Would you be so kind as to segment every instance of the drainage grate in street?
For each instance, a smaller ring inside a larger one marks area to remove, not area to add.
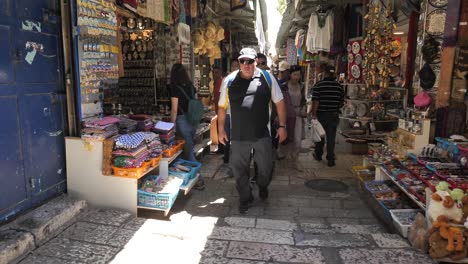
[[[332,192],[344,192],[348,190],[348,186],[342,182],[336,180],[322,179],[313,179],[315,180],[310,180],[305,183],[306,187],[319,191]]]
[[[312,149],[308,148],[301,148],[300,153],[308,153],[312,151]]]

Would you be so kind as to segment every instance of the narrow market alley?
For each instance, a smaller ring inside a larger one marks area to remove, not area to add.
[[[373,215],[369,208],[360,198],[356,181],[349,168],[361,162],[360,157],[343,153],[339,154],[336,167],[330,168],[323,162],[313,161],[311,149],[303,149],[299,158],[304,169],[303,173],[294,171],[286,161],[279,161],[276,166],[269,198],[265,203],[257,198],[246,216],[239,215],[237,206],[238,200],[233,178],[230,178],[220,156],[208,154],[203,162],[202,172],[207,178],[206,191],[193,191],[190,195],[177,200],[170,214],[166,219],[161,212],[147,211],[139,212],[141,218],[134,218],[127,212],[105,209],[86,209],[66,230],[35,250],[24,259],[20,264],[43,263],[210,263],[216,264],[305,263],[414,263],[428,264],[433,262],[428,256],[417,252],[409,246],[408,242],[396,234],[390,234]],[[347,190],[340,192],[324,192],[307,188],[304,183],[309,180],[320,178],[337,180],[347,185]]]

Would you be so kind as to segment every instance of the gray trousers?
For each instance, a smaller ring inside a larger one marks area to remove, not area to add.
[[[272,155],[273,151],[271,137],[266,137],[256,140],[258,141],[247,141],[231,140],[231,158],[230,163],[236,182],[236,187],[239,193],[240,198],[240,202],[247,202],[251,196],[251,189],[249,176],[250,174],[250,158],[251,150],[254,149],[254,160],[257,165],[258,171],[257,184],[260,189],[267,188],[270,183],[272,176],[273,164]]]

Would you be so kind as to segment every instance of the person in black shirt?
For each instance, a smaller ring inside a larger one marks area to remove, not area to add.
[[[190,99],[195,98],[195,89],[189,78],[187,72],[182,64],[177,63],[172,66],[170,82],[171,91],[171,122],[176,124],[176,134],[181,137],[184,138],[185,142],[183,150],[183,158],[190,161],[197,161],[193,152],[194,146],[193,140],[196,132],[196,127],[194,127],[189,123],[184,115],[187,111],[189,102]],[[204,182],[201,177],[200,180],[197,184],[196,188],[200,189],[204,189]]]
[[[339,109],[343,106],[344,98],[344,91],[342,87],[335,79],[333,66],[322,64],[320,68],[324,78],[320,81],[312,88],[312,108],[310,118],[317,119],[321,124],[326,132],[327,154],[328,166],[335,166],[335,155],[334,151],[335,145],[336,133],[339,122]],[[314,157],[318,161],[322,161],[323,150],[325,141],[323,138],[321,142],[316,143]]]
[[[238,58],[240,65],[240,71],[235,71],[225,78],[221,86],[221,93],[218,105],[218,122],[220,143],[224,144],[227,139],[224,129],[226,109],[230,108],[231,114],[231,166],[236,182],[236,187],[239,193],[240,198],[239,212],[243,214],[247,213],[249,205],[253,200],[249,179],[248,171],[251,149],[255,151],[254,159],[258,166],[258,173],[257,184],[259,188],[259,195],[262,200],[268,198],[268,186],[271,180],[273,166],[272,159],[272,144],[270,128],[270,117],[272,101],[276,106],[279,122],[279,128],[276,135],[281,143],[287,138],[285,108],[282,94],[278,84],[271,74],[256,67],[256,51],[250,48],[243,48]]]

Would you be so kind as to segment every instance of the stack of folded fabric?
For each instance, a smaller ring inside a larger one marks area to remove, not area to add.
[[[129,118],[133,120],[137,121],[138,125],[137,126],[138,131],[150,131],[152,128],[154,124],[152,121],[152,120],[151,116],[142,114],[138,114],[140,115],[129,115]]]
[[[164,121],[160,121],[155,124],[155,125],[153,129],[156,133],[158,133],[162,143],[169,145],[173,145],[174,143],[175,138],[174,125],[173,123],[163,122]]]
[[[162,144],[160,140],[159,135],[152,132],[145,132],[145,139],[148,149],[150,153],[150,157],[153,158],[157,157],[161,155],[163,150],[162,148]]]
[[[95,140],[102,141],[108,138],[118,134],[118,129],[117,124],[121,121],[117,117],[107,116],[103,118],[101,118],[88,120],[83,123],[83,127],[81,133],[82,139],[91,140]]]
[[[127,134],[136,131],[138,122],[134,120],[126,118],[121,118],[121,120],[119,124],[119,133],[122,134]]]
[[[113,156],[113,162],[114,166],[122,168],[137,168],[141,167],[144,162],[150,159],[150,151],[148,150],[145,133],[141,132],[138,132],[133,134],[127,134],[119,136],[116,140],[115,143],[114,151],[112,152]]]

